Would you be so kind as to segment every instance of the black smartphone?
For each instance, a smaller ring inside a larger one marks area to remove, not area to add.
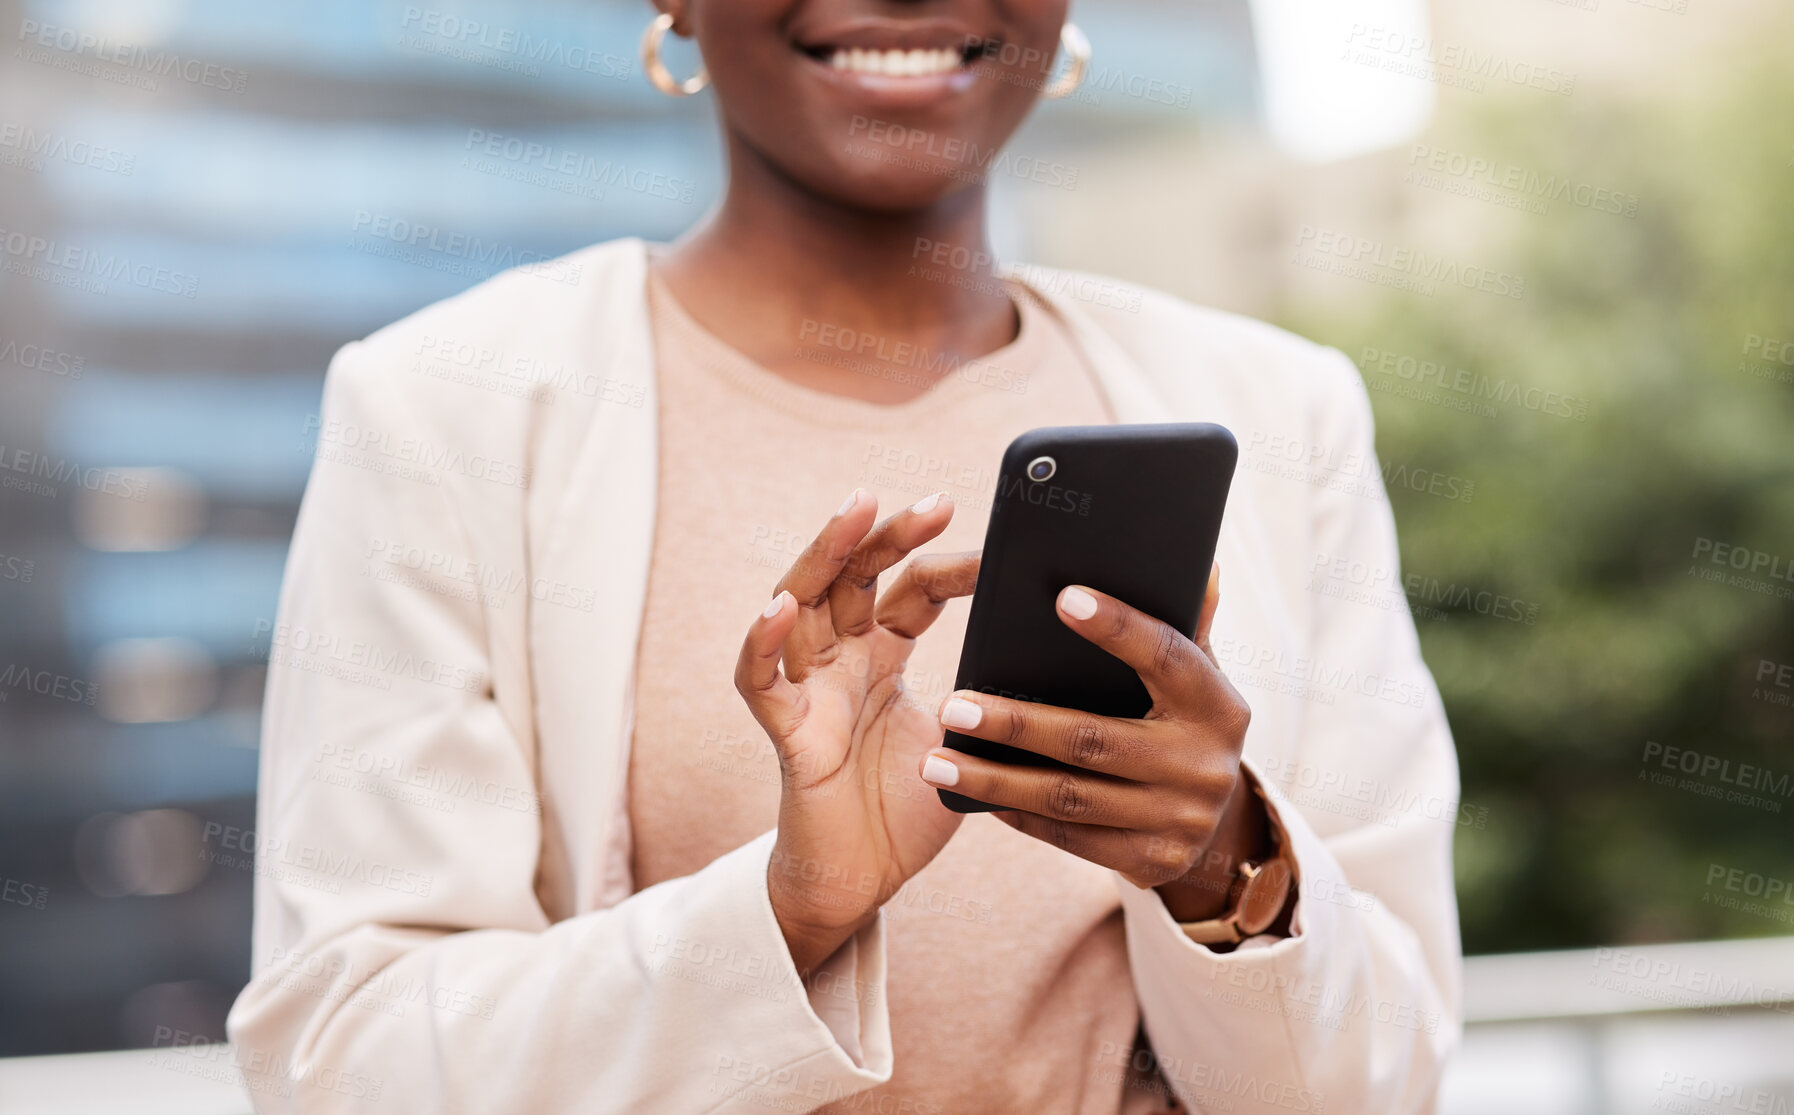
[[[1238,450],[1233,434],[1219,424],[1180,423],[1039,428],[1013,440],[1002,460],[955,688],[1119,717],[1138,718],[1151,709],[1150,697],[1134,670],[1069,629],[1058,617],[1054,601],[1065,585],[1082,584],[1103,591],[1193,637],[1205,593]],[[948,731],[943,745],[960,752],[1018,764],[1065,767],[1055,759]],[[999,808],[947,790],[936,790],[947,807],[963,814]]]

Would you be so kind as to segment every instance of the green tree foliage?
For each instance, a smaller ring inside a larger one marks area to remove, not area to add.
[[[1439,201],[1414,182],[1400,189],[1499,232],[1470,250],[1475,262],[1526,277],[1522,300],[1442,287],[1433,298],[1375,287],[1352,313],[1284,314],[1288,325],[1352,354],[1370,388],[1424,652],[1442,688],[1462,759],[1465,817],[1487,820],[1457,828],[1457,868],[1466,949],[1479,952],[1794,933],[1794,902],[1748,892],[1775,879],[1794,887],[1794,512],[1794,349],[1774,346],[1794,339],[1794,73],[1781,58],[1732,56],[1703,89],[1665,83],[1644,99],[1607,98],[1585,85],[1568,99],[1528,96],[1465,112],[1447,105],[1428,145],[1475,155],[1538,177],[1512,192],[1532,198],[1553,175],[1574,185],[1540,214],[1465,196]],[[1366,348],[1429,360],[1473,376],[1470,389],[1435,389],[1460,405],[1486,392],[1517,391],[1488,416],[1398,394],[1409,381],[1364,356]],[[1433,588],[1456,585],[1506,594],[1538,608],[1532,625],[1426,597]],[[1412,489],[1390,464],[1422,466],[1475,484],[1468,503]],[[1577,203],[1576,185],[1637,197],[1635,216]],[[1760,42],[1794,42],[1794,23]],[[1666,768],[1671,746],[1695,753]],[[1724,800],[1727,791],[1750,793],[1759,803]]]

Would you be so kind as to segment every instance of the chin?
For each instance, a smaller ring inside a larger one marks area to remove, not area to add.
[[[978,183],[967,178],[965,169],[951,164],[894,167],[890,164],[868,162],[839,167],[806,182],[810,189],[843,205],[879,213],[899,213],[926,209],[963,190],[977,187]]]

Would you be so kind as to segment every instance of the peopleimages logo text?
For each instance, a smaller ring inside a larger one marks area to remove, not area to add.
[[[358,209],[352,228],[359,235],[376,239],[416,253],[416,257],[395,256],[406,262],[415,262],[427,253],[496,270],[513,269],[570,285],[578,284],[582,267],[564,257],[555,257],[497,242],[488,242],[470,234]]]
[[[1764,551],[1723,543],[1710,538],[1700,537],[1694,541],[1692,557],[1696,562],[1703,560],[1715,565],[1720,565],[1777,580],[1794,582],[1794,559]]]
[[[409,6],[404,11],[400,27],[415,36],[425,36],[463,51],[483,51],[517,60],[508,67],[529,76],[539,76],[541,65],[573,70],[616,80],[626,80],[634,75],[634,63],[629,56],[586,48],[561,36],[537,36],[437,9]],[[431,50],[452,57],[458,56],[455,50]],[[421,40],[404,45],[420,46],[428,40]]]
[[[1786,772],[1778,772],[1756,764],[1735,762],[1731,758],[1673,745],[1647,740],[1644,745],[1641,761],[1647,766],[1656,765],[1667,771],[1674,771],[1758,792],[1784,797],[1794,796],[1794,779]]]
[[[1444,176],[1545,201],[1566,201],[1577,207],[1633,218],[1637,215],[1639,199],[1636,195],[1554,174],[1546,175],[1530,169],[1476,155],[1416,143],[1409,156],[1410,176],[1416,170]]]
[[[1382,241],[1302,225],[1297,238],[1297,250],[1311,250],[1323,257],[1332,257],[1358,267],[1378,268],[1424,281],[1453,285],[1515,299],[1524,298],[1526,279],[1522,276],[1462,262],[1445,256],[1400,246],[1391,248]]]
[[[107,281],[121,282],[155,292],[170,294],[191,299],[197,295],[197,278],[172,269],[138,261],[115,253],[103,253],[64,241],[0,228],[0,253],[8,270],[22,269],[22,273],[41,268],[52,268],[99,283]],[[105,293],[102,286],[94,293]],[[34,277],[48,277],[49,273]]]
[[[0,127],[0,148],[18,152],[32,171],[40,170],[43,160],[57,161],[128,176],[134,172],[136,156],[105,145],[68,137],[54,132],[43,132],[15,123],[2,123]]]
[[[151,77],[175,78],[199,86],[239,93],[245,91],[248,74],[243,70],[180,55],[169,50],[151,50],[138,45],[116,41],[91,32],[27,19],[21,22],[18,40],[26,46],[54,50],[69,55],[82,55]]]

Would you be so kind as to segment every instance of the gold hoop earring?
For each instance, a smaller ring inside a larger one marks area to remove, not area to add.
[[[666,34],[673,28],[675,20],[673,14],[662,12],[649,24],[641,43],[641,56],[649,81],[662,93],[674,97],[691,96],[706,88],[709,83],[707,68],[702,68],[693,76],[681,82],[675,79],[665,66],[661,58],[661,49]]]
[[[1069,61],[1069,67],[1042,90],[1041,96],[1046,99],[1061,99],[1076,91],[1084,80],[1092,55],[1091,45],[1087,37],[1075,23],[1068,21],[1062,27],[1060,39],[1062,47]]]

